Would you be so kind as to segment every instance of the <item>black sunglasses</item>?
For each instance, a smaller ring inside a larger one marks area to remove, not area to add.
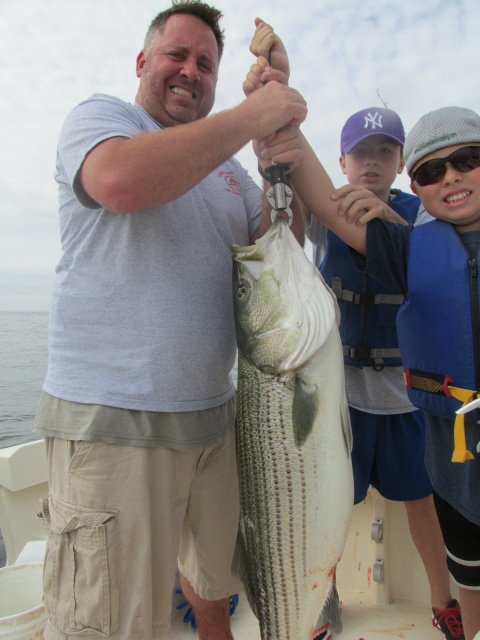
[[[450,163],[455,170],[466,173],[480,167],[480,146],[466,146],[455,151],[448,156],[443,158],[435,158],[427,161],[419,166],[416,170],[412,171],[410,175],[412,182],[415,181],[420,186],[424,186],[437,183],[443,178],[446,172],[446,162]]]

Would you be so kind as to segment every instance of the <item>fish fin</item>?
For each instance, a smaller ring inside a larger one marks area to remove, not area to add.
[[[312,430],[318,407],[317,388],[315,385],[307,385],[301,377],[297,374],[295,382],[295,388],[292,409],[292,419],[294,440],[297,447],[301,448],[305,443],[309,436]]]
[[[336,634],[340,634],[342,630],[342,626],[340,606],[340,602],[336,586],[336,576],[335,574],[328,595],[321,613],[316,624],[316,628],[320,628],[329,624],[333,629]]]
[[[247,553],[245,547],[243,537],[239,528],[237,535],[236,544],[232,561],[231,571],[232,569],[232,575],[238,578],[242,583],[244,587],[244,591],[252,611],[255,613],[256,609],[254,591],[252,583],[249,577],[249,572],[247,566]]]

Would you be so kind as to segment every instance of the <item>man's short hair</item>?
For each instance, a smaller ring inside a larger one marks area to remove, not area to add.
[[[221,11],[211,6],[200,0],[174,0],[170,8],[159,13],[152,21],[147,32],[144,45],[145,51],[149,48],[155,35],[163,30],[165,24],[170,17],[176,14],[185,14],[194,16],[199,18],[212,29],[217,43],[219,61],[223,53],[224,45],[224,30],[220,28],[219,22],[223,15]]]

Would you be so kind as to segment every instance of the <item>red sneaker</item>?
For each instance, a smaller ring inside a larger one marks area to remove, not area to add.
[[[452,598],[445,609],[432,608],[432,625],[442,631],[446,640],[465,640],[459,602]]]

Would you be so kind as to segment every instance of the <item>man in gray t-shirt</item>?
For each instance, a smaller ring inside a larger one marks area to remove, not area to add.
[[[240,586],[229,574],[238,521],[238,508],[233,431],[235,413],[234,386],[230,375],[236,350],[231,295],[231,243],[246,245],[264,233],[270,224],[270,208],[261,191],[233,156],[249,141],[280,131],[294,168],[300,146],[299,124],[307,114],[301,95],[279,82],[270,82],[231,110],[207,117],[213,105],[224,36],[218,24],[221,12],[200,2],[178,4],[154,18],[137,61],[138,91],[134,105],[98,93],[76,107],[67,118],[59,139],[57,159],[62,256],[56,271],[49,335],[48,370],[34,428],[46,437],[50,494],[42,509],[49,535],[44,588],[49,620],[45,634],[47,640],[77,636],[145,640],[165,634],[169,627],[171,595],[178,558],[182,589],[193,606],[201,638],[231,638],[227,602]]]

